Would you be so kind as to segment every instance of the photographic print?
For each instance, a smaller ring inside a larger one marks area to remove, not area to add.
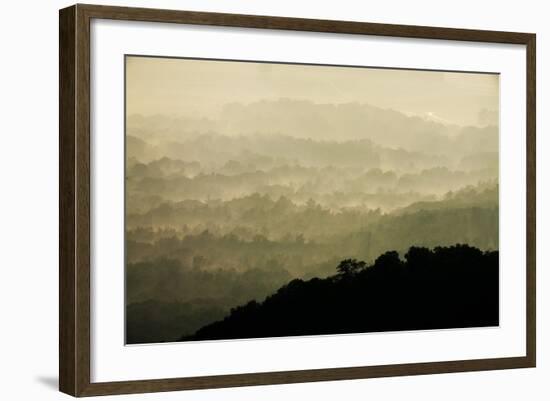
[[[479,72],[434,71],[349,66],[137,56],[125,56],[126,125],[125,149],[126,344],[131,344],[442,329],[499,326],[499,74]]]

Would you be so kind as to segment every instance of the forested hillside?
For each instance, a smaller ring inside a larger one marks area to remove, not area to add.
[[[128,343],[175,341],[227,316],[231,309],[255,299],[258,305],[268,296],[294,280],[332,280],[335,268],[342,260],[355,259],[371,264],[388,250],[395,250],[402,259],[412,246],[431,248],[467,244],[484,252],[499,250],[498,226],[498,127],[490,125],[478,127],[450,125],[363,104],[330,105],[280,99],[272,101],[227,105],[219,116],[210,118],[174,117],[165,115],[128,117],[126,141],[126,310]]]
[[[499,273],[498,252],[483,252],[478,249],[464,245],[457,245],[452,247],[438,247],[433,250],[415,247],[409,248],[402,261],[396,251],[389,251],[379,256],[372,265],[353,259],[344,260],[339,263],[336,274],[324,279],[314,278],[306,281],[296,278],[261,302],[253,300],[232,309],[229,315],[222,320],[207,325],[190,336],[184,336],[181,340],[205,340],[350,333],[494,326],[499,325]]]

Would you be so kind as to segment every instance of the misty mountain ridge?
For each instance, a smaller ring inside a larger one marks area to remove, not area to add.
[[[230,315],[230,309],[254,299],[260,301],[294,279],[323,278],[332,275],[338,262],[352,258],[369,262],[390,249],[404,255],[411,246],[434,247],[466,243],[483,251],[499,250],[498,178],[499,174],[498,130],[495,126],[461,127],[440,121],[434,116],[417,116],[357,103],[333,105],[286,99],[245,104],[231,103],[215,119],[161,116],[128,116],[126,139],[126,186],[127,340],[131,343],[173,341]]]
[[[321,167],[353,167],[364,170],[371,168],[415,170],[443,166],[451,167],[459,162],[443,156],[415,151],[388,148],[375,144],[369,139],[342,141],[333,141],[299,138],[278,134],[271,135],[235,136],[222,135],[215,133],[207,133],[172,141],[155,144],[129,134],[126,141],[128,161],[147,163],[162,159],[182,160],[200,163],[202,172],[224,170],[228,174],[230,165],[240,163],[249,171],[264,170],[282,166]]]
[[[244,241],[255,241],[259,235],[266,240],[279,241],[289,237],[293,231],[298,231],[305,241],[312,240],[327,243],[334,242],[334,237],[362,231],[379,223],[385,225],[389,220],[393,226],[399,221],[399,217],[429,211],[451,214],[464,213],[463,210],[479,209],[487,211],[489,218],[498,217],[498,184],[488,182],[477,186],[471,186],[455,192],[449,192],[440,199],[433,199],[407,203],[408,206],[389,211],[362,206],[333,209],[311,200],[304,203],[297,203],[283,196],[275,199],[257,193],[228,201],[214,200],[208,201],[188,200],[177,202],[172,202],[161,199],[156,207],[152,207],[144,213],[129,213],[127,217],[127,228],[136,230],[154,224],[152,234],[154,239],[154,232],[170,228],[177,230],[169,235],[182,237],[188,234],[198,235],[206,231],[217,236],[232,235]],[[484,249],[493,239],[491,241],[475,243]],[[455,239],[465,239],[457,235]]]
[[[231,103],[226,105],[217,118],[202,118],[155,115],[149,117],[138,115],[129,116],[127,123],[128,133],[143,139],[179,141],[183,137],[216,132],[231,136],[273,135],[277,134],[301,138],[315,138],[319,140],[345,141],[367,139],[385,147],[438,154],[446,154],[467,153],[474,150],[481,151],[493,151],[498,143],[498,127],[491,125],[480,127],[445,124],[426,114],[422,116],[409,114],[389,109],[384,109],[362,103],[322,104],[309,101],[283,98],[276,100],[265,100],[247,104],[239,103]]]

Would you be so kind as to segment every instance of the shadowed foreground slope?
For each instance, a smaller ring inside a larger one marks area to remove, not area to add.
[[[387,252],[376,259],[372,266],[353,259],[343,260],[337,267],[338,274],[324,279],[315,278],[307,281],[298,279],[291,281],[261,303],[254,301],[232,309],[230,314],[222,320],[203,327],[191,336],[184,336],[181,340],[205,340],[371,332],[494,326],[499,325],[499,266],[498,251],[484,252],[466,245],[458,245],[451,247],[438,247],[432,250],[425,248],[411,247],[402,261],[396,252]]]

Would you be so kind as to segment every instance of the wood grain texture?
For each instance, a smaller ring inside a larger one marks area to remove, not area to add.
[[[351,379],[534,367],[536,362],[536,302],[535,245],[536,191],[535,187],[536,77],[536,39],[534,34],[354,22],[165,10],[87,5],[79,5],[60,10],[59,22],[60,32],[60,100],[59,107],[60,141],[59,247],[60,259],[60,328],[59,348],[60,354],[59,385],[62,392],[75,396],[84,396],[165,391]],[[527,291],[526,356],[522,357],[358,367],[258,373],[118,382],[91,383],[90,378],[90,90],[90,22],[91,18],[220,26],[398,37],[519,44],[527,47],[527,228],[527,254],[526,267]]]
[[[360,367],[290,371],[214,376],[152,380],[96,383],[89,386],[80,396],[93,396],[115,394],[123,394],[174,391],[200,389],[234,387],[326,381],[363,379],[371,378],[461,372],[521,368],[531,367],[525,357],[507,358],[424,363]]]
[[[75,113],[76,113],[76,218],[77,225],[76,232],[76,264],[77,268],[76,283],[77,300],[76,305],[77,348],[76,359],[77,366],[76,385],[77,394],[81,394],[89,385],[90,381],[90,279],[90,61],[90,27],[89,18],[77,8],[76,19],[76,88],[77,100]]]
[[[106,18],[120,20],[179,23],[198,25],[205,25],[250,28],[286,30],[318,32],[386,36],[410,38],[436,39],[485,42],[526,44],[530,34],[523,33],[449,28],[373,23],[350,21],[342,21],[250,15],[203,12],[105,6],[78,4],[79,8],[94,18]]]
[[[527,207],[526,236],[526,248],[527,252],[526,269],[526,291],[527,295],[526,304],[526,331],[527,337],[526,341],[527,357],[532,367],[536,367],[536,35],[530,35],[527,44],[526,58],[527,56],[526,64],[527,112],[526,131],[527,135],[526,139],[527,143],[527,175],[526,179],[527,185],[526,203]]]
[[[71,395],[79,395],[90,383],[90,198],[90,176],[89,161],[90,157],[89,126],[89,18],[80,11],[77,5],[59,11],[60,29],[60,106],[59,110],[60,136],[60,242],[59,246],[60,258],[60,345],[59,387],[61,391]]]
[[[60,29],[59,40],[60,51],[59,56],[59,125],[60,129],[59,144],[59,299],[59,387],[61,391],[71,394],[75,393],[77,365],[74,356],[76,352],[76,335],[75,324],[76,316],[75,267],[75,175],[75,124],[76,116],[74,112],[76,102],[75,49],[75,7],[60,11],[59,22]]]

